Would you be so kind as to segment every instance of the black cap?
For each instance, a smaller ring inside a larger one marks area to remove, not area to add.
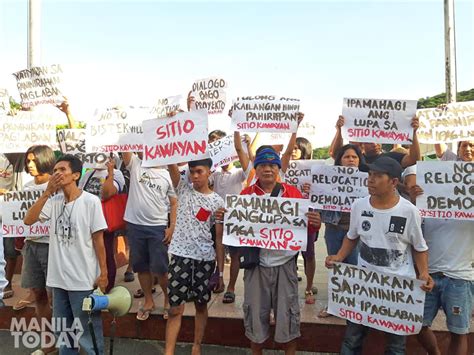
[[[400,164],[395,159],[385,156],[381,156],[375,160],[372,164],[362,164],[359,166],[359,170],[365,172],[373,171],[385,173],[389,175],[390,177],[395,178],[401,179],[402,168]]]

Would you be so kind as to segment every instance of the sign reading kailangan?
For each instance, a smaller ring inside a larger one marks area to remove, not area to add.
[[[140,152],[143,148],[143,134],[142,123],[144,119],[149,119],[151,115],[147,110],[141,109],[127,109],[123,110],[112,110],[98,111],[93,120],[87,123],[86,130],[86,152],[101,152],[105,153],[116,152]]]
[[[192,94],[195,99],[195,104],[197,111],[202,109],[207,110],[208,114],[220,114],[224,111],[226,102],[226,93],[224,89],[228,86],[226,82],[223,78],[212,77],[210,78],[198,80],[193,84],[192,89]]]
[[[232,108],[232,129],[235,131],[252,132],[296,132],[298,127],[297,116],[300,103],[299,99],[294,99],[269,95],[256,96],[242,97],[234,101]]]
[[[39,237],[49,235],[49,221],[44,223],[38,222],[32,225],[28,226],[23,223],[23,220],[28,210],[42,194],[43,190],[32,190],[28,191],[15,191],[4,193],[4,200],[0,205],[2,220],[2,237]]]
[[[41,112],[31,111],[19,111],[16,115],[12,116],[6,115],[0,115],[0,152],[5,153],[13,153],[26,152],[28,148],[34,145],[48,145],[54,148],[57,146],[56,139],[56,125],[49,115]]]
[[[211,143],[209,143],[208,148],[210,157],[213,161],[213,170],[221,166],[227,165],[239,159],[234,145],[234,139],[233,135],[229,135],[222,138]],[[242,147],[247,155],[247,145],[242,140]]]
[[[396,100],[374,99],[344,98],[342,111],[345,121],[342,131],[344,138],[350,141],[361,142],[388,143],[399,144],[411,144],[413,137],[413,129],[411,126],[411,121],[416,112],[417,100]]]
[[[42,104],[59,104],[64,101],[64,97],[61,91],[61,84],[63,71],[61,65],[57,64],[48,66],[34,67],[22,70],[13,74],[17,81],[17,86],[23,106],[30,107]]]
[[[166,117],[171,113],[180,110],[180,102],[182,98],[181,94],[176,96],[173,96],[162,99],[158,99],[157,103],[152,108],[150,112],[153,117],[158,118],[162,118]]]
[[[421,289],[422,281],[401,276],[384,273],[370,269],[342,263],[335,263],[333,268],[329,269],[328,284],[328,313],[348,320],[354,323],[360,324],[386,332],[401,335],[417,334],[421,330],[425,298],[425,292]]]
[[[179,113],[173,117],[162,119],[154,119],[143,121],[144,139],[142,166],[149,167],[172,164],[194,160],[204,159],[210,156],[207,150],[208,120],[207,112],[204,110]]]
[[[350,212],[352,203],[357,199],[368,195],[368,173],[360,172],[357,168],[351,167],[337,166],[315,165],[312,168],[311,191],[311,195],[310,199],[313,206],[318,209],[327,210]]]
[[[474,162],[448,161],[443,162],[439,161],[422,161],[417,163],[417,183],[423,190],[423,194],[417,197],[416,204],[421,213],[422,217],[429,218],[455,219],[466,220],[474,220]]]
[[[224,225],[223,244],[233,246],[249,246],[275,250],[305,251],[307,246],[307,226],[308,222],[306,214],[309,207],[308,199],[302,199],[248,195],[226,195],[226,210],[224,218]]]
[[[83,168],[95,168],[104,167],[109,155],[106,153],[86,153],[85,144],[86,129],[62,129],[57,131],[58,142],[60,147],[61,152],[64,154],[71,154],[79,158],[83,163]]]
[[[417,132],[418,137],[420,142],[428,144],[452,142],[464,140],[474,139],[474,101],[463,102],[451,103],[439,108],[421,109],[417,111],[420,126]]]

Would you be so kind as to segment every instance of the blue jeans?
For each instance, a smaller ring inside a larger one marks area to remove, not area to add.
[[[325,234],[324,236],[326,244],[328,255],[336,255],[343,243],[344,238],[347,233],[347,231],[336,227],[330,224],[325,224]],[[358,261],[359,248],[357,246],[352,252],[343,262],[354,265],[357,265]]]
[[[67,328],[72,328],[74,319],[79,319],[81,324],[83,333],[79,339],[79,343],[81,350],[89,355],[95,355],[92,339],[88,324],[89,316],[87,312],[82,311],[82,304],[84,299],[92,293],[92,291],[68,291],[58,288],[52,288],[53,298],[53,318],[61,318],[55,321],[62,325],[65,322]],[[60,346],[59,351],[59,355],[79,354],[79,349],[75,346],[74,338],[67,334],[67,340],[64,340],[66,337],[64,333],[56,332]],[[91,317],[96,340],[100,355],[104,353],[104,344],[101,315],[101,312],[94,312]]]
[[[343,341],[340,354],[343,355],[360,355],[363,351],[362,347],[364,340],[369,328],[363,325],[354,323],[347,321],[346,332]],[[405,345],[406,337],[399,335],[384,332],[387,338],[384,355],[405,355]]]
[[[446,315],[447,321],[447,328],[451,333],[460,334],[468,334],[470,329],[470,324],[472,304],[472,297],[474,286],[474,282],[460,279],[455,279],[445,276],[440,273],[431,274],[435,284],[433,291],[426,293],[423,322],[423,326],[431,326],[433,320],[436,316],[440,307],[442,307]]]

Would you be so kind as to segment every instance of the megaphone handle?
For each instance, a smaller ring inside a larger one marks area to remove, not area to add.
[[[113,355],[114,341],[115,332],[116,328],[116,320],[115,315],[114,317],[111,324],[110,344],[110,355]]]
[[[99,351],[98,349],[97,342],[95,334],[93,325],[91,316],[91,312],[89,312],[89,315],[88,326],[91,336],[93,344],[95,354],[98,355],[99,355]]]

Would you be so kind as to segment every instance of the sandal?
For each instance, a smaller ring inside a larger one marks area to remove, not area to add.
[[[137,320],[144,321],[148,319],[152,311],[154,311],[154,307],[150,309],[145,309],[142,307],[140,307],[137,313],[136,318]]]
[[[224,295],[223,297],[223,301],[222,302],[226,304],[230,304],[235,302],[235,293],[231,291],[227,291]]]
[[[144,293],[142,289],[138,289],[138,290],[134,292],[133,297],[136,298],[142,298],[144,297]],[[156,288],[153,287],[152,290],[152,294],[156,292]]]
[[[315,298],[312,290],[308,290],[310,291],[305,291],[305,303],[308,304],[314,304],[315,302]]]
[[[3,299],[7,299],[13,297],[14,293],[14,291],[12,290],[6,290],[8,291],[4,291],[3,295]]]
[[[164,308],[163,317],[164,320],[167,320],[169,317],[169,308]]]
[[[18,311],[21,310],[34,303],[34,301],[27,300],[25,299],[21,299],[23,300],[19,300],[12,308],[14,311]]]
[[[321,310],[318,314],[318,318],[327,318],[333,316],[327,312],[327,307],[325,307],[325,308]]]

